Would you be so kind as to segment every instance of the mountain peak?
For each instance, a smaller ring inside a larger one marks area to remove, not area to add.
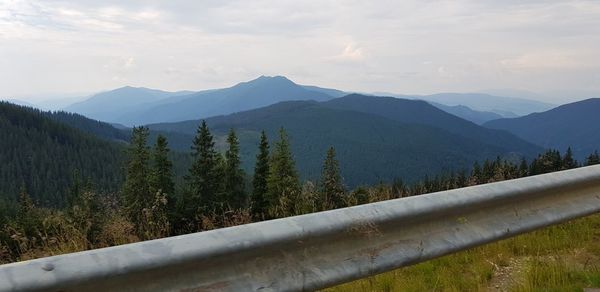
[[[251,84],[272,85],[277,84],[286,85],[292,85],[296,86],[298,85],[286,77],[281,75],[271,76],[261,75],[261,76],[255,79],[245,82],[239,83],[242,84]]]

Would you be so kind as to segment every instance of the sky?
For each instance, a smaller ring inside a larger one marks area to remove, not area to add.
[[[600,1],[421,1],[308,0],[206,1],[153,0],[135,1],[49,1],[1,0],[0,5],[0,97],[30,100],[86,94],[128,85],[170,90],[196,90],[225,87],[263,75],[283,75],[298,83],[362,92],[388,92],[402,94],[428,94],[442,92],[487,92],[517,95],[555,103],[600,96]]]

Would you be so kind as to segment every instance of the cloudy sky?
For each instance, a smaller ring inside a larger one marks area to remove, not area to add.
[[[173,90],[195,90],[228,86],[263,75],[284,75],[297,82],[352,91],[421,94],[440,92],[462,92],[522,90],[522,95],[542,94],[533,97],[553,102],[568,101],[600,94],[600,1],[363,1],[310,0],[306,1],[264,0],[256,1],[181,1],[175,0],[153,1],[48,1],[2,0],[0,4],[0,97],[35,98],[65,94],[89,93],[128,85]]]

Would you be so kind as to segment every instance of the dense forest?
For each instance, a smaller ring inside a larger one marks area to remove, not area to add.
[[[240,143],[240,151],[243,169],[248,173],[252,173],[260,137],[262,131],[273,137],[277,136],[280,127],[284,127],[290,138],[300,178],[307,180],[318,180],[320,173],[320,159],[330,146],[335,147],[342,167],[342,174],[346,184],[352,188],[365,184],[371,185],[382,181],[389,182],[398,176],[412,184],[427,175],[470,168],[474,161],[493,159],[497,156],[518,161],[519,157],[533,158],[544,149],[524,141],[506,132],[484,128],[446,113],[424,102],[372,96],[350,95],[325,102],[303,101],[282,102],[265,107],[224,116],[207,118],[206,122],[212,130],[217,148],[224,152],[227,147],[226,138],[230,128],[236,129]],[[162,131],[168,138],[174,150],[180,151],[189,149],[192,139],[200,120],[148,125],[151,131]],[[175,134],[188,136],[183,143]],[[183,144],[185,148],[176,148]]]
[[[0,147],[2,151],[0,158],[0,198],[14,202],[21,189],[25,189],[36,203],[46,206],[62,207],[67,195],[74,175],[93,182],[95,188],[104,192],[116,192],[123,179],[121,167],[125,157],[123,147],[106,141],[63,124],[60,120],[69,119],[70,114],[59,114],[55,115],[30,108],[18,106],[7,102],[0,102]]]
[[[0,258],[3,263],[61,253],[108,246],[229,226],[326,210],[515,178],[580,167],[580,163],[574,159],[570,149],[563,154],[555,150],[548,150],[529,163],[523,159],[518,164],[498,158],[473,164],[472,169],[428,178],[409,185],[398,178],[389,184],[359,187],[349,190],[344,182],[334,146],[322,154],[322,168],[319,180],[301,182],[293,157],[290,139],[282,127],[273,141],[262,131],[253,176],[246,173],[241,166],[239,138],[233,128],[229,131],[226,141],[227,147],[224,153],[217,151],[214,137],[206,123],[202,121],[193,140],[191,164],[183,180],[175,180],[174,165],[167,140],[162,134],[149,141],[150,131],[145,127],[133,128],[130,141],[125,152],[116,150],[109,144],[89,138],[83,138],[99,144],[74,144],[69,138],[79,132],[70,132],[69,128],[45,121],[36,127],[23,125],[25,121],[12,126],[15,130],[39,129],[52,133],[59,131],[64,134],[42,144],[57,148],[61,145],[69,145],[63,148],[77,152],[96,150],[94,157],[105,163],[119,159],[102,155],[96,147],[108,147],[107,152],[125,156],[124,181],[111,181],[113,191],[94,180],[103,176],[94,177],[67,164],[70,160],[64,162],[66,169],[74,174],[72,180],[56,190],[57,197],[64,198],[65,206],[42,207],[43,200],[49,197],[30,195],[38,190],[24,183],[10,192],[17,197],[16,202],[5,201],[0,204]],[[582,165],[600,164],[599,153],[593,152]],[[31,125],[42,113],[25,110]],[[10,114],[2,122],[11,126]],[[32,143],[13,139],[21,142],[21,147]],[[39,178],[38,184],[44,185],[47,181]],[[92,162],[82,167],[95,167]],[[62,156],[47,156],[48,159]]]

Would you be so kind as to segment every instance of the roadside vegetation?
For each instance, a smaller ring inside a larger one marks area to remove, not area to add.
[[[0,201],[0,263],[5,263],[214,229],[416,195],[574,168],[581,166],[574,158],[570,149],[563,154],[555,150],[545,152],[529,163],[523,159],[517,163],[499,158],[474,164],[472,169],[429,178],[408,185],[398,178],[391,183],[347,189],[344,184],[335,150],[332,146],[324,155],[321,177],[316,182],[300,180],[286,132],[281,128],[278,139],[271,145],[263,131],[254,173],[250,180],[241,167],[238,137],[233,129],[229,132],[225,154],[218,152],[209,129],[203,121],[193,142],[190,170],[182,183],[174,183],[173,164],[169,158],[168,140],[159,135],[152,147],[148,146],[148,129],[143,127],[134,128],[128,151],[123,184],[115,187],[119,192],[105,191],[75,171],[70,186],[63,196],[62,208],[43,206],[30,197],[26,188],[22,187],[15,201]],[[524,291],[600,286],[600,217],[598,215],[493,244],[334,288],[341,291],[457,291],[494,289]],[[598,152],[589,155],[583,165],[599,164]]]
[[[508,239],[439,258],[412,266],[396,270],[331,288],[325,291],[524,291],[581,291],[585,288],[600,287],[600,214],[597,214]]]

